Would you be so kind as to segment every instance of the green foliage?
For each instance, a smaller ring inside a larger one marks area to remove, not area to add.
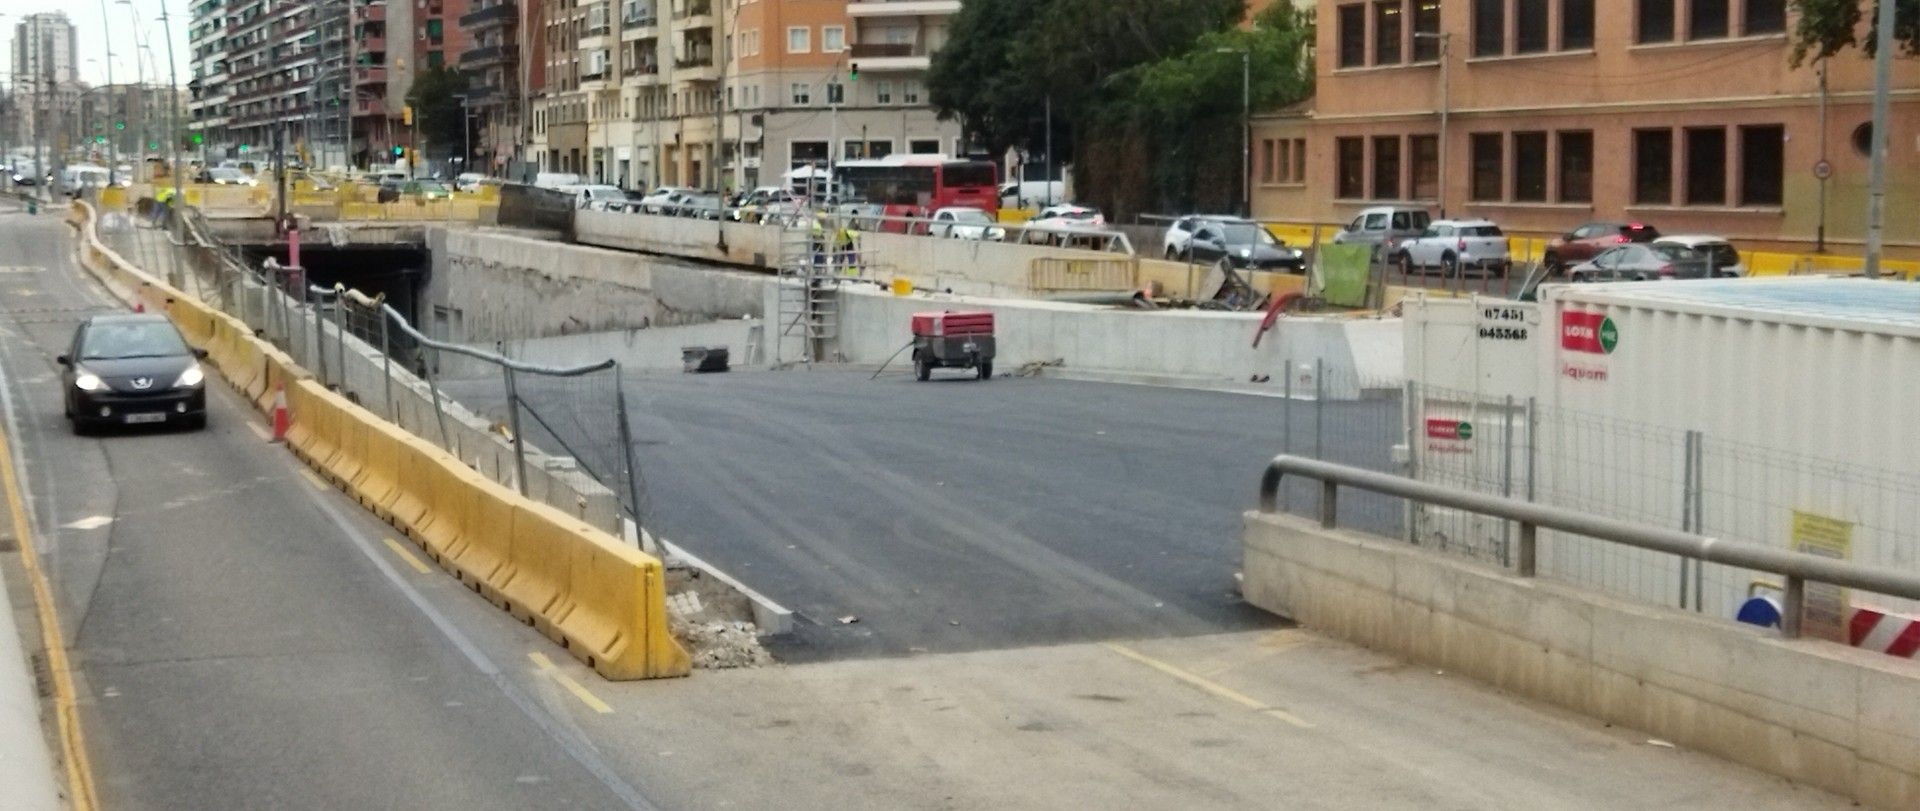
[[[1794,30],[1791,63],[1797,67],[1810,58],[1819,59],[1830,57],[1850,47],[1858,47],[1870,55],[1876,52],[1877,40],[1872,31],[1878,8],[1878,0],[1791,0],[1797,19]],[[1920,0],[1896,0],[1894,40],[1908,55],[1920,53]]]
[[[452,68],[436,67],[427,69],[415,76],[407,103],[413,107],[416,125],[428,151],[444,156],[459,154],[465,147],[464,113],[459,96],[467,91],[468,83],[466,75]]]

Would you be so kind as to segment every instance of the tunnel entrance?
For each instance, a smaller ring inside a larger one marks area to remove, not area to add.
[[[426,248],[405,245],[353,246],[341,247],[302,245],[301,258],[313,285],[325,287],[341,284],[370,296],[381,295],[412,324],[420,324],[417,302],[418,293],[427,283],[430,265],[430,254]],[[270,256],[283,265],[289,262],[285,244],[241,246],[247,261],[256,266]]]

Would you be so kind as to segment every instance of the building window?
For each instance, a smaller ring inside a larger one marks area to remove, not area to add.
[[[1756,35],[1780,33],[1784,32],[1786,23],[1785,0],[1746,0],[1743,32],[1747,35]]]
[[[821,49],[822,53],[831,52],[839,52],[845,49],[845,32],[843,26],[822,26],[821,31]]]
[[[1411,180],[1410,198],[1414,200],[1436,200],[1438,196],[1438,138],[1434,135],[1412,135],[1409,140]]]
[[[806,27],[790,27],[788,30],[787,53],[794,54],[809,52],[811,48],[810,39],[810,29]]]
[[[1506,50],[1505,39],[1505,11],[1507,0],[1473,0],[1473,55],[1477,57],[1503,56]]]
[[[1401,144],[1399,136],[1383,136],[1373,138],[1373,199],[1384,200],[1400,199],[1400,152]]]
[[[1675,28],[1675,0],[1637,0],[1636,42],[1644,44],[1649,43],[1671,42],[1674,38]]]
[[[430,41],[437,44],[442,41],[444,31],[442,19],[428,19],[426,27],[426,32]]]
[[[1337,162],[1336,171],[1337,183],[1336,196],[1341,199],[1362,199],[1365,194],[1365,140],[1357,137],[1344,137],[1337,139]]]
[[[1403,9],[1402,0],[1380,0],[1374,4],[1374,64],[1379,65],[1399,64],[1402,60],[1402,48],[1404,35],[1402,23]]]
[[[444,66],[444,52],[437,50],[433,50],[426,53],[426,63],[429,68],[434,69],[438,69]]]
[[[902,82],[902,92],[903,102],[908,105],[916,105],[920,103],[921,99],[921,84],[919,80],[909,79]]]
[[[1547,198],[1547,136],[1545,132],[1515,132],[1513,136],[1513,186],[1511,200],[1523,202],[1544,202]]]
[[[1594,0],[1563,0],[1561,7],[1561,36],[1560,49],[1565,50],[1592,49],[1594,42]]]
[[[1346,68],[1365,66],[1365,6],[1357,4],[1352,4],[1338,7],[1339,67]]]
[[[1549,27],[1549,0],[1515,0],[1514,8],[1515,24],[1515,53],[1537,53],[1547,51],[1550,46]]]
[[[1276,182],[1276,141],[1272,139],[1263,139],[1261,143],[1261,163],[1260,182],[1264,184],[1272,184]]]
[[[1724,205],[1727,199],[1726,190],[1726,132],[1723,127],[1689,128],[1685,130],[1686,202],[1690,205]]]
[[[893,85],[891,80],[880,80],[875,83],[875,100],[877,104],[884,105],[889,105],[893,103]]]
[[[1502,133],[1473,133],[1470,140],[1472,173],[1470,187],[1470,198],[1479,201],[1497,201],[1501,199],[1503,158]]]
[[[1673,148],[1671,131],[1664,129],[1651,130],[1636,130],[1633,135],[1634,147],[1634,203],[1642,205],[1663,205],[1672,203],[1672,174]]]
[[[1593,148],[1593,135],[1588,131],[1558,132],[1558,170],[1557,174],[1558,200],[1563,203],[1590,203],[1592,199]]]
[[[1785,137],[1784,127],[1779,125],[1740,126],[1740,203],[1744,206],[1780,206],[1783,201],[1784,144]]]
[[[1413,0],[1413,30],[1412,59],[1416,62],[1431,62],[1439,60],[1439,53],[1440,5],[1439,0]]]
[[[844,103],[844,85],[837,82],[829,82],[826,86],[826,100],[829,105],[838,105]]]
[[[1293,139],[1291,182],[1303,185],[1306,181],[1305,175],[1306,157],[1306,140],[1302,138]]]
[[[1690,0],[1688,19],[1688,40],[1721,38],[1727,37],[1729,31],[1729,17],[1728,0]]]
[[[791,105],[803,107],[810,105],[810,84],[802,82],[796,82],[791,84]]]
[[[798,168],[804,166],[823,166],[828,162],[829,144],[824,141],[790,141],[789,145],[790,151],[790,163],[789,168]]]
[[[940,143],[938,139],[916,139],[909,142],[909,150],[911,154],[938,154],[940,150]]]

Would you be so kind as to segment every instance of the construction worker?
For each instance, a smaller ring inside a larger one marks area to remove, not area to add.
[[[156,204],[153,210],[153,223],[155,227],[163,226],[168,218],[175,194],[174,189],[170,186],[162,186],[156,190],[155,197]]]
[[[838,258],[836,264],[852,277],[859,274],[859,257],[857,248],[859,235],[852,218],[847,218],[844,225],[835,232],[834,249]]]

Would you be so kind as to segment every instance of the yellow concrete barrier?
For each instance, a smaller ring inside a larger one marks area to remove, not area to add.
[[[397,477],[408,485],[398,488],[387,504],[387,519],[410,538],[426,547],[423,531],[430,521],[431,493],[422,477],[434,449],[423,440],[408,435],[403,437],[397,448],[396,463]],[[441,546],[427,549],[438,560],[444,547],[442,543]]]
[[[589,545],[592,528],[568,517],[547,505],[524,500],[512,508],[509,557],[515,564],[514,576],[500,589],[509,602],[508,609],[515,617],[533,625],[543,633],[558,640],[558,625],[566,613],[559,604],[568,592],[572,555]]]
[[[397,427],[383,421],[376,421],[366,426],[364,441],[365,457],[360,476],[351,482],[351,488],[358,501],[367,509],[383,520],[390,520],[393,514],[391,508],[401,491],[401,457],[406,438]]]

